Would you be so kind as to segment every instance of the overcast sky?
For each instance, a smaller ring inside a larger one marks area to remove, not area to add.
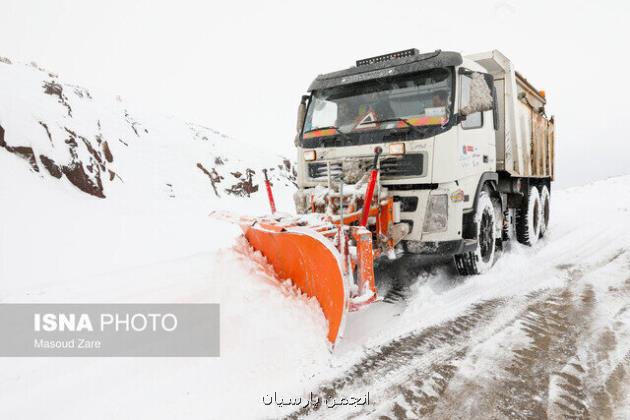
[[[282,154],[293,156],[296,109],[300,97],[317,74],[349,67],[357,59],[413,47],[422,51],[453,50],[466,54],[495,49],[500,49],[537,88],[547,90],[548,112],[557,117],[558,186],[570,186],[613,175],[630,173],[630,137],[626,122],[630,120],[630,90],[626,71],[630,62],[627,44],[630,40],[630,3],[626,1],[518,1],[514,0],[434,1],[237,1],[181,1],[0,0],[0,55],[19,61],[34,61],[59,74],[64,80],[90,87],[98,87],[161,112],[217,129],[244,141],[264,145]]]

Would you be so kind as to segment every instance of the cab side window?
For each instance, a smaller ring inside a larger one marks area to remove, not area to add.
[[[460,95],[460,108],[461,108],[469,104],[470,98],[470,92],[471,84],[472,80],[470,76],[465,75],[461,75],[460,78],[461,84]],[[472,129],[479,128],[483,126],[483,116],[482,112],[477,112],[467,116],[466,120],[462,122],[462,128],[467,129]]]

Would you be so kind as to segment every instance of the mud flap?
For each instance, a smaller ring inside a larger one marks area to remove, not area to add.
[[[328,340],[333,346],[342,335],[345,324],[345,317],[348,309],[349,295],[349,287],[343,274],[340,255],[338,251],[327,238],[312,229],[296,227],[282,228],[276,225],[267,225],[263,223],[256,223],[248,226],[241,225],[248,241],[253,248],[263,254],[274,268],[279,279],[291,279],[295,285],[306,295],[317,299],[328,322]]]

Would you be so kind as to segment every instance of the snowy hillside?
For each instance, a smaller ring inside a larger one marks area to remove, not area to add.
[[[280,159],[208,129],[132,109],[120,100],[70,85],[34,66],[0,63],[0,122],[3,134],[0,152],[0,302],[215,302],[221,304],[221,358],[0,358],[0,419],[60,418],[153,418],[174,419],[273,418],[285,415],[322,418],[370,417],[397,418],[524,418],[559,417],[629,418],[630,407],[630,176],[610,179],[577,188],[552,193],[552,222],[546,237],[531,249],[514,244],[487,275],[465,278],[456,275],[450,266],[431,267],[411,259],[387,272],[392,281],[412,283],[402,300],[376,303],[364,311],[350,314],[344,337],[332,355],[327,346],[325,320],[317,303],[300,295],[286,284],[279,285],[259,255],[253,255],[235,226],[208,218],[209,211],[221,208],[252,215],[268,212],[259,173],[265,165],[272,170],[279,209],[292,211],[292,167]],[[370,405],[327,407],[323,399],[361,397],[370,392]],[[271,395],[278,399],[321,398],[320,406],[264,404]]]
[[[292,208],[291,198],[282,202],[283,190],[293,191],[293,169],[290,162],[276,155],[239,142],[212,129],[131,108],[119,97],[95,92],[66,82],[35,64],[21,64],[2,59],[0,63],[0,187],[0,279],[10,279],[9,287],[49,281],[56,283],[63,278],[142,264],[185,255],[205,249],[210,238],[217,233],[206,216],[212,210],[225,209],[248,214],[268,213],[267,199],[261,186],[263,167],[267,166],[279,201],[279,209]]]
[[[0,148],[24,160],[33,172],[43,177],[60,179],[93,196],[103,198],[120,190],[147,195],[163,195],[173,198],[183,196],[209,197],[246,196],[259,192],[261,162],[268,164],[272,175],[284,185],[290,184],[292,169],[289,161],[252,148],[209,128],[168,118],[145,114],[139,109],[131,109],[121,98],[96,93],[84,88],[64,82],[56,75],[41,68],[35,62],[29,65],[15,64],[5,58],[0,58]]]

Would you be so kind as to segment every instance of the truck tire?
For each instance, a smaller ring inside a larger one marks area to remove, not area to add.
[[[478,243],[475,251],[468,252],[463,254],[455,255],[455,264],[460,275],[473,275],[482,274],[488,271],[494,264],[497,251],[497,240],[496,215],[494,206],[488,190],[483,188],[478,198],[475,214],[475,219],[477,231],[477,239]]]
[[[542,213],[540,195],[537,188],[533,186],[529,186],[520,208],[516,210],[516,215],[515,219],[517,239],[520,243],[530,246],[535,245],[540,236]]]
[[[540,232],[540,237],[542,238],[546,232],[548,227],[550,215],[550,194],[549,190],[547,186],[543,186],[540,193],[541,209],[542,214]]]

